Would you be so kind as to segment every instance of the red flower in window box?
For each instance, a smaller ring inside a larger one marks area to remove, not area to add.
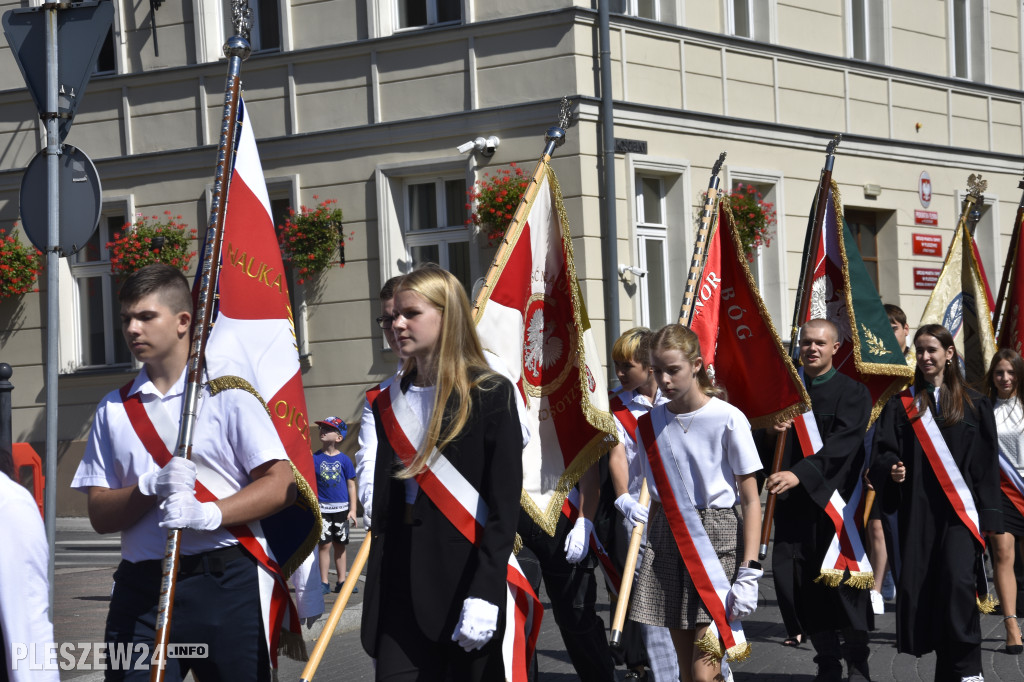
[[[107,242],[106,246],[110,254],[111,269],[112,273],[126,277],[144,266],[159,262],[170,265],[187,274],[196,251],[192,250],[194,242],[197,238],[197,230],[189,228],[187,224],[181,221],[181,215],[175,216],[169,211],[165,211],[163,220],[154,215],[149,218],[141,217],[124,225],[121,232],[115,233],[113,241]]]
[[[343,228],[343,213],[341,208],[337,207],[337,200],[331,199],[320,201],[317,195],[312,197],[319,202],[313,209],[303,205],[298,213],[289,207],[284,224],[277,227],[279,244],[283,260],[295,267],[300,277],[297,282],[301,284],[311,277],[329,269],[334,262],[334,255],[337,250],[339,267],[345,267],[344,247],[346,238]],[[346,236],[350,238],[354,236],[354,230]]]
[[[775,234],[774,228],[777,220],[776,210],[773,203],[764,202],[762,194],[751,184],[737,183],[732,191],[723,193],[723,199],[728,201],[733,221],[736,228],[748,262],[753,262],[759,248],[768,246]],[[703,207],[703,200],[697,210],[701,211]]]
[[[23,245],[14,235],[0,233],[0,300],[17,296],[32,291],[38,275],[42,268],[42,253],[31,246]]]
[[[466,209],[472,209],[475,201],[476,209],[466,221],[467,227],[475,226],[487,237],[489,246],[501,240],[529,183],[529,178],[520,167],[513,162],[510,169],[499,169],[493,179],[488,172],[467,191],[468,200]]]

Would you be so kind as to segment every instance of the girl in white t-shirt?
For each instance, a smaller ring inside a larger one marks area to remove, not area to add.
[[[712,384],[704,368],[698,339],[692,331],[680,325],[668,325],[657,332],[651,342],[651,364],[661,392],[670,402],[655,407],[643,420],[650,419],[665,469],[669,471],[669,479],[679,482],[692,501],[727,578],[733,583],[725,604],[729,621],[751,614],[757,606],[757,580],[763,573],[756,560],[760,531],[760,504],[754,473],[762,468],[746,418],[738,409],[721,400],[722,390]],[[663,496],[673,495],[673,491],[659,491],[652,473],[649,452],[639,429],[645,472],[652,499],[648,540],[630,613],[631,620],[670,628],[678,657],[681,682],[714,680],[720,671],[720,660],[698,647],[712,620],[683,561],[661,502]]]

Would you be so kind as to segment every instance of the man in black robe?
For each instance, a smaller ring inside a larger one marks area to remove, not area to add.
[[[839,345],[837,328],[830,321],[818,319],[805,323],[799,336],[802,372],[823,446],[815,455],[805,458],[794,432],[787,439],[781,470],[766,480],[768,490],[779,495],[775,515],[775,542],[773,552],[773,572],[777,593],[791,597],[799,620],[816,650],[817,682],[843,681],[842,659],[846,661],[850,681],[869,680],[867,631],[874,628],[867,590],[846,586],[845,582],[834,588],[819,580],[825,555],[835,534],[835,526],[823,510],[835,490],[848,501],[858,481],[864,460],[864,438],[872,403],[866,386],[838,372],[831,363]],[[774,439],[766,438],[761,453],[766,469],[770,470]],[[774,427],[780,435],[792,425],[791,420]]]

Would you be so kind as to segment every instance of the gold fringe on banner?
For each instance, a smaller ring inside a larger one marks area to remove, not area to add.
[[[874,574],[870,571],[861,571],[857,572],[851,572],[850,576],[845,582],[846,585],[858,589],[872,589],[874,582]]]
[[[315,522],[295,553],[280,564],[282,573],[286,579],[301,565],[304,560],[316,547],[322,532],[322,518],[317,497],[309,484],[289,458],[289,461],[297,489],[297,497],[295,503],[309,509],[313,515]],[[212,396],[222,391],[233,389],[242,390],[254,396],[271,417],[269,409],[259,392],[246,379],[232,375],[228,375],[209,380],[208,385]]]
[[[814,582],[821,582],[830,587],[835,588],[839,587],[842,583],[844,575],[844,572],[837,569],[823,569],[817,578],[815,578]]]
[[[714,636],[710,627],[708,627],[703,637],[695,644],[698,649],[709,656],[719,660],[727,656],[730,662],[744,661],[750,658],[752,649],[750,643],[745,641],[732,647],[728,651],[724,650],[720,639]]]

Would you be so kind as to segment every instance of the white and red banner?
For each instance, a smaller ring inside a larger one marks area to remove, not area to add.
[[[526,682],[528,665],[533,655],[543,613],[543,608],[520,567],[514,553],[510,553],[507,566],[506,615],[502,645],[505,682]],[[470,482],[435,448],[427,459],[427,468],[415,477],[416,482],[428,497],[469,542],[477,544],[489,514],[487,504]],[[376,398],[382,425],[397,456],[406,468],[411,464],[425,436],[425,428],[409,404],[400,387],[400,382],[394,382]]]
[[[607,438],[615,433],[614,422],[609,412],[606,379],[576,275],[571,238],[557,181],[552,169],[544,161],[538,189],[527,209],[525,222],[508,226],[506,237],[510,245],[492,270],[477,302],[475,319],[482,346],[501,358],[526,403],[528,426],[532,436],[523,453],[523,507],[540,527],[553,536],[567,494],[584,473],[608,448]]]
[[[206,374],[213,379],[239,377],[252,386],[266,404],[280,440],[298,473],[299,497],[292,506],[260,522],[272,556],[287,577],[293,573],[300,618],[319,614],[324,609],[317,572],[311,558],[321,531],[307,415],[286,276],[270,210],[270,203],[249,117],[244,102],[239,102],[237,150],[231,177],[222,241],[221,267],[218,282],[219,302],[206,350]],[[271,605],[263,603],[265,616]]]
[[[862,589],[870,589],[873,584],[873,572],[861,540],[857,523],[857,512],[863,491],[863,480],[859,479],[849,501],[844,501],[838,491],[834,490],[824,510],[835,527],[835,535],[831,541],[821,568],[819,579],[833,587],[839,586],[846,570],[851,572],[845,584]],[[812,411],[808,411],[794,419],[794,430],[804,457],[814,456],[824,446]]]
[[[750,656],[750,645],[746,641],[741,622],[728,620],[726,602],[731,586],[698,512],[673,460],[671,441],[662,435],[665,431],[667,408],[662,404],[638,419],[640,441],[646,453],[665,515],[685,566],[704,606],[713,619],[706,640],[696,643],[701,650],[718,658],[728,655],[729,660],[742,660]],[[666,451],[667,463],[663,457],[662,448]]]

